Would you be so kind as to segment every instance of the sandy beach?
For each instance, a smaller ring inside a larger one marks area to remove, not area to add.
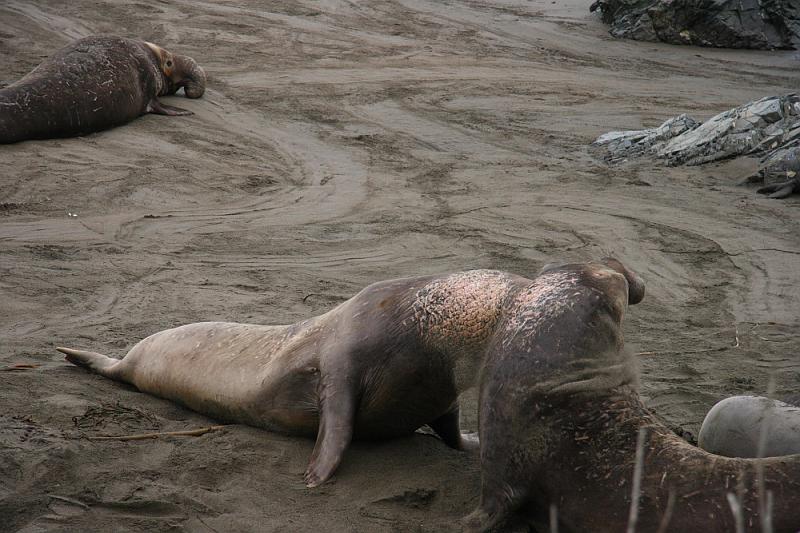
[[[54,348],[55,344],[122,356],[130,346],[154,332],[189,322],[214,320],[284,325],[325,312],[371,283],[391,278],[488,267],[533,277],[545,263],[616,255],[645,279],[648,296],[626,316],[625,337],[642,362],[641,392],[649,407],[675,429],[696,434],[706,411],[718,400],[737,393],[766,393],[773,375],[774,397],[796,394],[800,386],[799,196],[773,201],[735,184],[757,167],[752,157],[697,167],[669,167],[642,158],[610,167],[589,144],[604,132],[656,126],[671,116],[686,112],[701,120],[759,97],[798,90],[800,53],[710,49],[615,40],[584,1],[403,0],[360,2],[330,0],[285,2],[161,0],[157,2],[8,0],[0,4],[0,86],[11,84],[72,39],[92,34],[116,34],[144,39],[198,60],[210,77],[204,98],[165,97],[163,101],[195,112],[189,117],[145,116],[124,126],[89,136],[0,146],[0,531],[68,531],[448,531],[478,503],[478,457],[449,449],[431,435],[352,446],[332,482],[312,491],[301,480],[314,442],[236,425],[202,435],[130,441],[91,440],[87,437],[192,430],[218,422],[72,366]],[[477,431],[476,392],[462,397],[463,428]]]

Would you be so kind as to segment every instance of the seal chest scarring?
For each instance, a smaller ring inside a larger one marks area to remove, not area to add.
[[[437,276],[401,279],[377,283],[325,314],[292,325],[270,326],[212,322],[192,324],[156,333],[135,345],[121,361],[91,352],[60,348],[70,362],[86,367],[106,377],[133,384],[142,391],[166,398],[218,419],[318,438],[304,479],[309,486],[320,485],[332,475],[352,437],[370,439],[395,437],[412,433],[426,423],[451,447],[462,449],[469,445],[460,435],[457,397],[464,389],[473,385],[488,343],[502,317],[509,294],[530,280],[497,271],[480,270]]]
[[[775,532],[796,532],[800,526],[800,456],[764,459],[733,459],[712,455],[680,439],[644,407],[636,390],[638,376],[634,356],[624,349],[621,327],[626,305],[640,302],[645,292],[641,279],[618,261],[609,258],[600,263],[568,264],[547,269],[526,288],[516,292],[488,347],[480,385],[480,428],[481,496],[478,508],[463,521],[466,531],[486,531],[514,515],[541,523],[556,515],[560,532],[621,532],[629,522],[638,436],[644,428],[642,484],[634,508],[638,510],[636,531],[676,531],[729,532],[737,529],[729,504],[729,494],[739,499],[746,529],[760,529],[758,477],[763,474],[764,489],[772,499],[772,524]]]
[[[0,90],[0,144],[28,140],[81,135],[105,129],[128,122],[143,114],[186,115],[192,112],[162,104],[157,97],[173,94],[182,86],[188,98],[200,98],[205,90],[206,76],[203,70],[192,58],[172,53],[154,44],[139,40],[109,36],[92,36],[77,40],[57,52],[20,80]]]

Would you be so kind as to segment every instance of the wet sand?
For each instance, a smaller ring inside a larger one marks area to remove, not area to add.
[[[475,459],[423,434],[391,442],[354,444],[332,483],[308,491],[301,478],[314,442],[238,426],[200,436],[124,442],[86,440],[89,436],[187,430],[214,424],[210,419],[71,366],[52,347],[60,344],[121,356],[140,338],[169,327],[200,320],[288,323],[323,312],[377,280],[473,268],[497,268],[532,277],[548,261],[592,259],[610,253],[624,260],[647,281],[647,297],[627,316],[626,339],[642,357],[642,392],[648,404],[671,425],[696,433],[707,409],[725,395],[766,392],[772,374],[776,397],[797,392],[800,379],[798,260],[800,198],[772,201],[734,184],[756,167],[754,159],[678,169],[638,160],[610,167],[587,145],[608,130],[647,128],[683,111],[702,119],[761,96],[789,92],[798,87],[797,52],[757,52],[705,49],[613,40],[585,2],[376,1],[212,2],[169,0],[153,3],[9,0],[0,5],[0,84],[10,84],[71,39],[97,32],[140,37],[197,59],[209,74],[209,88],[202,100],[168,97],[164,102],[193,110],[193,117],[146,116],[125,126],[82,138],[27,142],[0,148],[0,529],[12,531],[444,531],[477,504],[479,475]],[[475,393],[461,402],[465,428],[476,429]],[[19,363],[39,365],[27,370],[2,371]]]

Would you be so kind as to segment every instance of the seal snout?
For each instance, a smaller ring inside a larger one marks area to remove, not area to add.
[[[183,87],[186,97],[194,99],[199,98],[204,94],[206,85],[207,77],[205,72],[194,59],[187,56],[174,55],[175,67],[175,71],[179,80],[177,83],[178,87]]]
[[[628,305],[634,305],[640,303],[644,297],[645,293],[645,284],[641,277],[621,263],[620,261],[612,257],[607,257],[602,259],[602,263],[623,275],[628,283]]]
[[[645,285],[642,279],[637,275],[635,273],[629,272],[631,276],[626,275],[626,279],[628,282],[629,290],[628,301],[629,305],[634,305],[640,303],[644,297],[645,293]]]

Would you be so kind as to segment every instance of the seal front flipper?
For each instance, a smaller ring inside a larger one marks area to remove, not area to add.
[[[482,532],[491,530],[495,527],[512,519],[524,502],[530,501],[526,481],[536,478],[536,473],[519,463],[520,451],[512,442],[498,442],[498,435],[481,434],[481,461],[482,473],[480,502],[478,508],[462,520],[463,530],[471,532]]]
[[[756,193],[763,194],[769,194],[769,198],[780,199],[785,198],[796,192],[800,192],[800,180],[796,178],[782,183],[766,186],[758,189]]]
[[[460,432],[459,415],[459,408],[457,403],[452,409],[432,422],[428,424],[433,431],[439,436],[446,445],[452,448],[465,451],[476,450],[479,446],[479,442],[475,435],[471,434],[463,434]]]
[[[485,491],[482,495],[480,507],[461,520],[461,526],[463,531],[473,533],[482,533],[488,531],[494,530],[498,525],[502,524],[507,527],[500,527],[504,531],[509,530],[511,525],[515,520],[514,512],[523,499],[514,494],[510,487],[507,494],[501,497],[493,495],[488,495]],[[526,526],[525,530],[529,530]]]
[[[357,403],[356,388],[344,380],[335,380],[326,385],[323,377],[320,396],[320,419],[317,439],[304,478],[307,487],[311,488],[319,486],[330,478],[340,463],[343,455],[352,438]]]
[[[161,103],[158,99],[153,97],[148,104],[146,111],[150,113],[171,116],[184,116],[194,114],[191,111]]]

